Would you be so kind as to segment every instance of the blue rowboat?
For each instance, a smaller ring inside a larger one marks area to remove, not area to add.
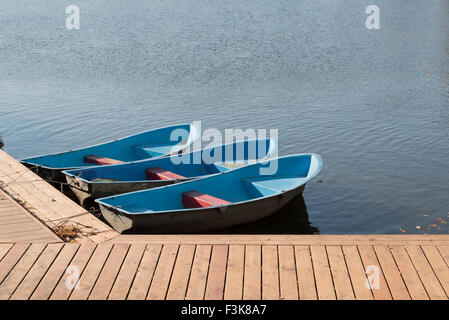
[[[111,197],[95,200],[99,204],[103,216],[112,226],[116,230],[121,233],[129,230],[153,233],[194,232],[217,229],[255,221],[271,215],[304,191],[305,184],[318,174],[322,167],[322,160],[320,155],[312,153],[291,155],[260,162],[203,178],[163,187],[133,192]],[[276,168],[275,173],[271,171]]]
[[[120,139],[70,151],[33,157],[21,160],[21,163],[28,167],[45,179],[52,182],[65,182],[65,176],[60,171],[99,165],[106,165],[114,163],[127,162],[165,156],[180,152],[189,146],[200,137],[200,133],[197,127],[190,124],[184,124],[159,128],[136,134]]]
[[[82,205],[87,206],[95,199],[145,189],[153,188],[199,178],[209,175],[226,171],[238,166],[249,164],[267,158],[277,156],[278,145],[276,139],[251,139],[223,145],[219,145],[188,153],[173,155],[166,157],[114,165],[102,166],[64,171],[68,185],[78,197]],[[156,173],[152,174],[151,168],[157,168]]]

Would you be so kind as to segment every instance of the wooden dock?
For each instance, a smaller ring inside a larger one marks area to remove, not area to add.
[[[0,188],[6,192],[17,201],[36,218],[50,228],[52,228],[63,222],[66,222],[78,226],[83,232],[79,234],[77,241],[88,241],[101,242],[117,236],[118,234],[110,227],[95,217],[83,208],[74,202],[20,163],[5,152],[0,149]]]
[[[59,242],[63,241],[53,233],[47,226],[43,224],[29,213],[14,200],[1,190],[0,191],[0,242],[10,241],[11,242],[42,242],[46,243]]]
[[[217,241],[214,236],[184,236],[175,235],[163,237],[152,236],[145,240],[141,237],[135,241],[129,236],[112,242],[75,244],[67,243],[0,244],[0,299],[111,300],[173,299],[178,300],[263,300],[296,299],[345,300],[351,299],[372,300],[447,300],[449,293],[449,240],[444,236],[417,237],[413,236],[383,237],[378,241],[369,236],[351,240],[346,236],[293,236],[270,239],[261,239],[257,236],[237,236],[229,238],[233,244],[226,244],[225,238]],[[367,286],[367,279],[371,280],[372,287]],[[340,245],[349,240],[351,244]]]
[[[447,300],[449,296],[449,235],[120,235],[66,197],[8,155],[0,150],[0,185],[5,192],[0,191],[0,300],[107,300],[141,300],[145,299],[192,300],[335,300],[430,300]],[[61,220],[85,225],[93,233],[80,236],[77,243],[63,243],[49,230]]]

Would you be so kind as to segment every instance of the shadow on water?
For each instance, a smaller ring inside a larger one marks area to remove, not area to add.
[[[302,195],[296,197],[287,204],[280,210],[268,217],[255,222],[231,227],[196,233],[197,234],[319,234],[319,229],[310,223],[304,199]],[[134,232],[124,232],[127,234],[145,234],[141,230]]]

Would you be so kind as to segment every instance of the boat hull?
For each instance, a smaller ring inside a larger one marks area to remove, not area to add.
[[[22,164],[38,175],[43,179],[48,182],[54,185],[59,185],[65,183],[66,181],[65,175],[61,171],[75,169],[77,168],[50,168],[25,162],[22,162]]]
[[[91,203],[96,199],[129,192],[137,191],[159,187],[176,183],[180,181],[174,180],[144,181],[134,182],[127,182],[113,183],[103,182],[89,183],[69,175],[65,176],[68,185],[78,198],[82,206],[86,206]],[[181,181],[186,181],[191,179],[184,179]]]
[[[262,219],[271,215],[280,209],[296,196],[302,194],[305,184],[300,186],[287,192],[239,204],[232,205],[225,207],[217,207],[195,210],[166,212],[146,214],[139,214],[129,215],[113,208],[100,203],[100,208],[103,216],[106,220],[117,232],[122,233],[126,231],[138,231],[148,233],[188,233],[205,231],[253,222]]]

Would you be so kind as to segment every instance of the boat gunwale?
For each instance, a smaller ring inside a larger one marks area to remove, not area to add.
[[[93,185],[102,184],[108,185],[111,184],[139,183],[148,182],[148,183],[161,181],[168,182],[172,182],[181,181],[177,183],[177,184],[189,181],[190,180],[196,180],[225,172],[220,172],[209,174],[190,177],[186,177],[182,179],[151,180],[140,180],[118,181],[94,181],[88,180],[74,174],[68,172],[66,171],[77,170],[90,169],[100,167],[118,166],[117,167],[136,163],[145,162],[162,158],[167,158],[176,157],[176,154],[169,154],[171,155],[162,156],[146,159],[138,160],[117,164],[108,165],[100,166],[91,166],[75,168],[67,170],[60,171],[65,175],[82,182]],[[263,158],[255,160],[255,163],[246,164],[245,166],[256,164],[263,161],[268,161],[278,149],[278,144],[277,139],[269,138],[271,139],[256,139],[258,138],[241,141],[242,142],[247,142],[263,140],[269,140],[269,147],[272,141],[274,144],[274,151],[269,148],[267,154]],[[219,146],[225,147],[226,146],[233,145],[236,143],[230,143],[226,144],[223,144],[210,147],[206,149],[201,148],[200,150],[192,151],[184,155],[192,154],[196,152],[201,152],[205,151],[210,150]],[[229,168],[226,172],[234,170],[239,168]],[[220,165],[220,163],[211,163]]]
[[[292,191],[303,186],[313,179],[322,171],[323,163],[321,155],[317,153],[303,153],[301,154],[287,155],[268,160],[260,161],[245,167],[256,165],[276,159],[280,159],[295,156],[303,156],[310,155],[312,160],[313,156],[317,161],[317,169],[312,173],[306,175],[307,180],[303,183],[294,187],[279,192],[275,194],[232,203],[224,205],[220,205],[211,207],[191,208],[186,208],[175,210],[168,210],[149,212],[143,212],[133,213],[118,207],[109,205],[102,201],[105,199],[115,197],[115,196],[99,198],[94,201],[109,210],[131,218],[134,217],[148,215],[155,215],[180,212],[202,211],[207,210],[224,210],[221,208],[225,208],[243,204],[249,203],[263,199],[268,199],[274,197],[278,197],[284,194]],[[175,185],[168,185],[150,189],[149,189],[124,193],[116,196],[123,196],[131,193],[146,192],[157,189],[171,187]],[[234,171],[235,169],[214,174],[195,180],[196,181],[209,178],[220,175],[226,174]],[[176,186],[191,182],[190,180],[176,184]]]
[[[184,124],[164,126],[140,132],[133,134],[128,135],[124,137],[88,146],[76,148],[71,150],[48,154],[43,154],[25,158],[17,160],[22,163],[29,165],[33,167],[39,167],[51,170],[65,171],[78,169],[98,167],[96,166],[91,166],[69,167],[54,167],[36,164],[28,161],[27,160],[49,156],[56,156],[67,153],[79,151],[85,149],[96,147],[106,144],[126,139],[135,136],[155,131],[172,127],[180,127],[189,125],[191,128],[189,131],[189,137],[187,141],[191,139],[192,134],[190,133],[194,132],[195,136],[189,145],[187,142],[186,145],[177,152],[182,151],[189,146],[201,137],[196,132],[198,128],[192,123],[184,123]],[[150,157],[153,159],[165,157],[172,154],[160,155],[162,156]],[[134,160],[134,162],[139,161],[151,159],[149,158],[145,159],[139,160]],[[182,141],[174,145],[175,146],[180,145]]]

